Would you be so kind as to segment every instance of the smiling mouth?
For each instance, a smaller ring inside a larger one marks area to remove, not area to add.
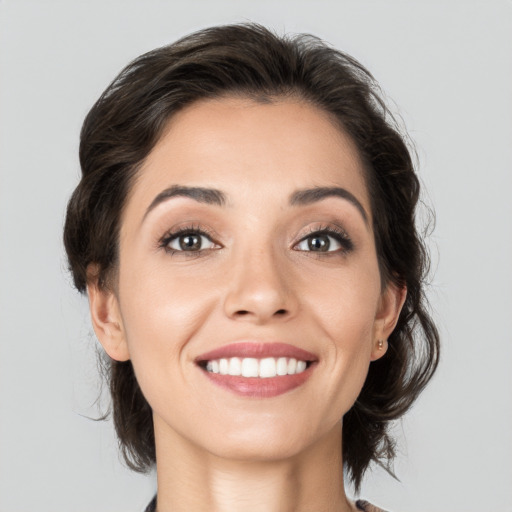
[[[258,398],[273,397],[290,391],[304,384],[309,378],[318,362],[317,358],[314,354],[294,346],[283,343],[270,343],[238,342],[221,347],[200,356],[194,361],[211,382],[240,396]]]
[[[254,377],[264,379],[280,376],[293,375],[299,374],[305,371],[309,366],[311,362],[293,358],[281,357],[277,358],[273,357],[268,357],[259,359],[250,357],[241,358],[237,357],[223,358],[204,361],[199,365],[208,372],[221,375],[240,376],[248,378]]]

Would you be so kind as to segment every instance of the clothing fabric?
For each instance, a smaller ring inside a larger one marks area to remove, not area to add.
[[[377,507],[364,500],[357,500],[356,503],[356,507],[362,512],[387,512]],[[156,495],[148,505],[145,510],[145,512],[156,512]]]

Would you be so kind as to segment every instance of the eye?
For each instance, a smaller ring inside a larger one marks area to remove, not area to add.
[[[347,234],[341,231],[330,229],[323,229],[312,233],[305,237],[295,246],[295,250],[321,253],[334,252],[349,252],[353,247],[353,245]]]
[[[213,242],[209,235],[205,232],[199,229],[184,228],[174,232],[169,233],[160,241],[160,246],[170,253],[181,252],[195,253],[205,250],[220,248],[217,244]]]

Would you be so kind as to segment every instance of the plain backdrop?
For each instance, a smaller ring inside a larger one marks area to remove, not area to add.
[[[254,20],[282,32],[310,32],[353,55],[371,70],[402,117],[417,148],[426,202],[436,208],[438,224],[429,240],[436,272],[428,293],[442,333],[443,351],[439,373],[408,416],[396,427],[400,454],[396,466],[399,482],[378,469],[367,475],[360,495],[391,512],[512,511],[512,193],[512,1],[297,1],[208,1],[120,0],[56,1],[0,0],[0,512],[141,512],[155,490],[154,476],[133,475],[120,463],[111,423],[87,420],[99,414],[93,404],[98,390],[94,337],[89,322],[86,300],[72,289],[61,242],[65,205],[80,176],[77,153],[80,124],[94,101],[122,67],[138,55],[208,25]]]

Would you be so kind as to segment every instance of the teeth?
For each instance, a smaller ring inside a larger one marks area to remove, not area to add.
[[[228,361],[228,374],[234,376],[240,376],[241,374],[241,362],[239,358],[230,358]]]
[[[287,375],[287,368],[288,366],[286,357],[282,357],[277,360],[277,366],[276,370],[278,375],[280,376]]]
[[[261,360],[260,359],[259,368],[259,377],[264,378],[272,377],[276,376],[276,360],[273,358],[266,358]]]
[[[224,358],[217,360],[211,360],[206,363],[206,371],[226,375],[252,377],[269,378],[278,376],[291,375],[301,373],[306,369],[307,365],[306,361],[283,357],[275,358],[270,357],[261,359],[251,358],[241,358],[234,357],[230,358]]]
[[[258,377],[259,369],[259,364],[257,359],[253,358],[243,358],[241,365],[242,369],[241,373],[243,377]]]
[[[219,373],[223,375],[227,375],[229,372],[229,362],[228,360],[223,358],[219,360]]]

